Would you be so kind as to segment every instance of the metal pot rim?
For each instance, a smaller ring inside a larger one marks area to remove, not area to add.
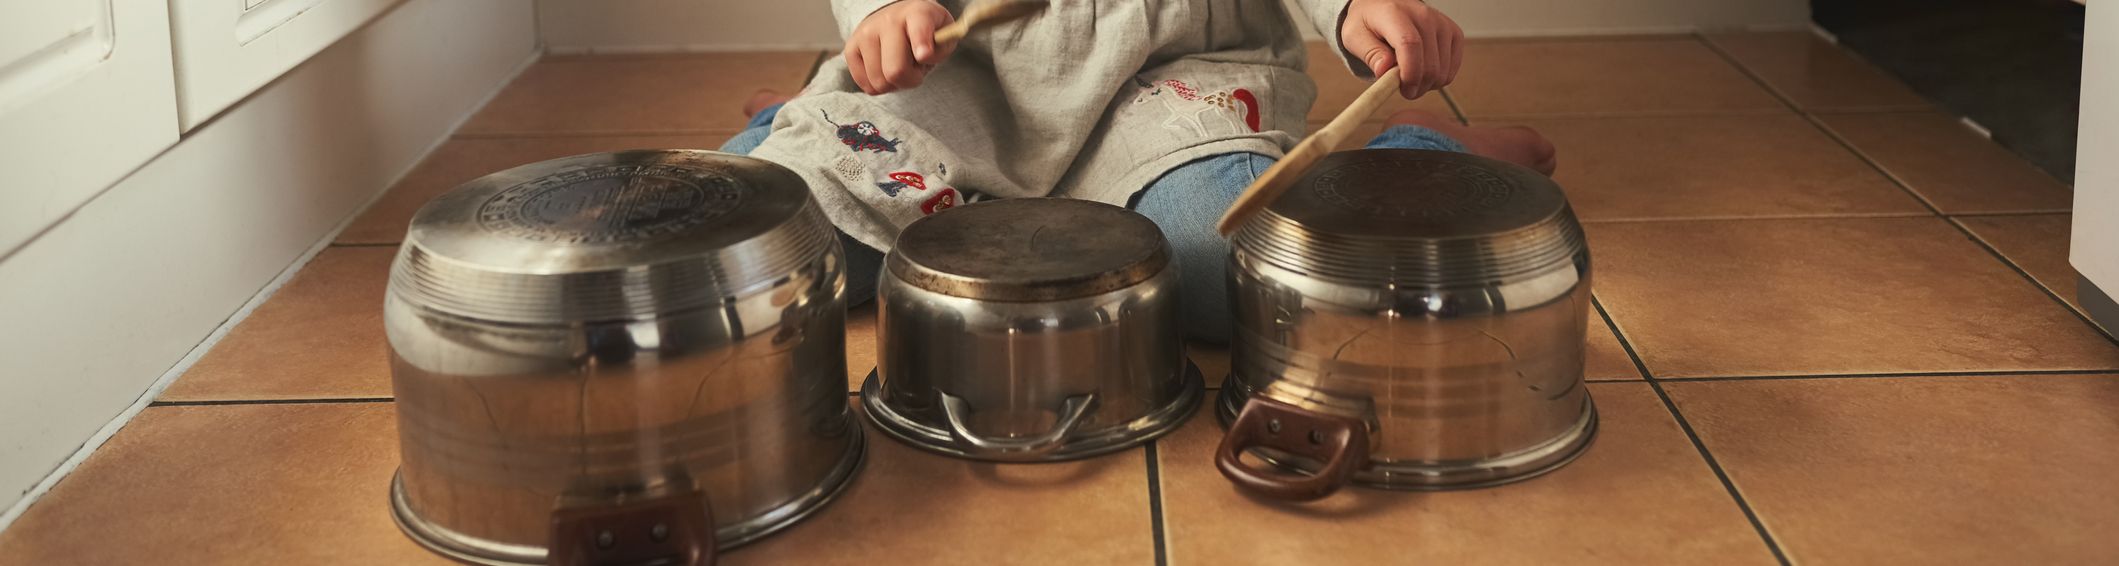
[[[886,260],[887,272],[915,287],[950,296],[1002,302],[1042,302],[1092,296],[1132,287],[1152,278],[1172,264],[1170,247],[1160,229],[1145,217],[1123,207],[1076,199],[1048,198],[999,199],[960,207],[917,220],[903,230]]]

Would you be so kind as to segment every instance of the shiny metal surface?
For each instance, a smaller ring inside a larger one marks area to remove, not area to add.
[[[870,417],[884,432],[921,448],[954,456],[999,461],[1047,461],[1085,457],[1131,447],[1173,429],[1195,409],[1204,393],[1201,379],[1184,357],[1177,319],[1177,270],[1170,268],[1168,244],[1151,221],[1123,208],[1084,201],[1053,199],[1008,199],[966,206],[917,221],[904,231],[886,263],[878,297],[878,368],[861,390]],[[1006,253],[951,254],[976,249],[998,249]]]
[[[1085,297],[1133,287],[1162,272],[1169,263],[1169,247],[1158,227],[1146,218],[1114,206],[1074,199],[1015,199],[1010,203],[983,207],[975,214],[932,215],[902,232],[885,265],[891,274],[917,287],[950,296],[993,301],[1043,301]]]
[[[1228,424],[1255,395],[1302,410],[1367,421],[1369,466],[1353,474],[1354,483],[1385,488],[1428,489],[1479,486],[1523,479],[1566,463],[1586,448],[1595,430],[1595,413],[1583,380],[1585,332],[1590,298],[1590,257],[1579,226],[1558,187],[1545,177],[1512,165],[1464,154],[1405,150],[1362,150],[1335,154],[1318,165],[1290,193],[1232,237],[1231,286],[1237,324],[1230,375],[1216,411]],[[1252,452],[1283,467],[1307,467],[1276,450]]]
[[[545,564],[557,512],[594,516],[595,509],[675,497],[703,497],[719,548],[732,547],[787,526],[825,503],[848,482],[862,458],[862,436],[844,397],[845,268],[835,235],[797,176],[763,161],[703,151],[643,151],[579,156],[519,167],[469,183],[422,208],[399,253],[384,306],[399,421],[402,462],[393,490],[394,515],[412,538],[452,558],[483,564]]]

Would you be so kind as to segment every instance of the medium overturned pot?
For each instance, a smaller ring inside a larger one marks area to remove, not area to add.
[[[706,563],[713,553],[788,526],[822,506],[847,483],[860,463],[864,444],[844,394],[845,263],[833,231],[800,179],[789,170],[759,160],[713,152],[672,150],[583,155],[518,167],[470,182],[426,205],[416,216],[394,263],[385,305],[403,461],[391,493],[395,517],[412,539],[451,558],[482,564]]]
[[[1174,429],[1194,410],[1203,395],[1200,375],[1184,356],[1178,321],[1177,279],[1170,248],[1157,226],[1141,215],[1113,205],[1069,199],[1006,199],[965,206],[918,220],[904,229],[885,262],[878,295],[878,367],[861,389],[864,406],[879,429],[916,446],[948,455],[994,461],[1049,461],[1086,457],[1134,446]]]
[[[1490,485],[1523,479],[1567,463],[1588,446],[1597,418],[1583,379],[1585,328],[1590,304],[1590,258],[1582,232],[1560,188],[1543,175],[1514,165],[1461,153],[1390,149],[1338,152],[1319,163],[1279,200],[1233,235],[1230,276],[1236,326],[1230,374],[1216,409],[1229,429],[1217,453],[1217,465],[1233,482],[1264,495],[1293,499],[1321,498],[1349,482],[1384,488],[1433,489]],[[1244,460],[1247,452],[1268,466]]]

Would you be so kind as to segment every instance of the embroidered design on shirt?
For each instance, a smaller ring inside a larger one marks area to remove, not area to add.
[[[1248,90],[1240,88],[1203,94],[1183,81],[1172,79],[1151,83],[1136,78],[1135,83],[1143,89],[1133,104],[1142,104],[1152,101],[1161,102],[1165,111],[1171,117],[1163,123],[1164,127],[1205,137],[1218,130],[1226,130],[1232,133],[1244,133],[1230,115],[1240,115],[1244,126],[1252,133],[1259,131],[1261,120],[1258,99]],[[1216,120],[1215,124],[1226,128],[1209,129],[1208,116]]]
[[[931,215],[939,211],[945,210],[959,206],[960,194],[954,188],[943,188],[921,205],[922,212],[926,215]]]
[[[878,188],[888,196],[895,197],[904,189],[908,187],[923,191],[927,189],[924,177],[918,173],[906,171],[902,171],[889,174],[890,181],[876,183]]]
[[[850,125],[840,124],[832,120],[827,111],[820,110],[826,121],[836,127],[836,135],[842,143],[855,152],[867,151],[880,153],[885,152],[897,153],[901,139],[885,137],[878,126],[868,121],[859,121]]]
[[[833,169],[843,179],[850,182],[858,182],[866,179],[866,169],[851,156],[841,155],[833,164]]]

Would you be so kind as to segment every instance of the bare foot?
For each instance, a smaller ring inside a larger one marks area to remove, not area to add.
[[[745,102],[742,109],[743,114],[747,117],[752,117],[769,107],[789,101],[791,97],[769,89],[761,89]]]
[[[1553,144],[1541,134],[1527,127],[1472,127],[1434,113],[1420,110],[1404,110],[1391,115],[1386,121],[1386,125],[1414,125],[1436,130],[1464,144],[1471,153],[1528,167],[1550,176],[1556,169],[1556,150]]]

